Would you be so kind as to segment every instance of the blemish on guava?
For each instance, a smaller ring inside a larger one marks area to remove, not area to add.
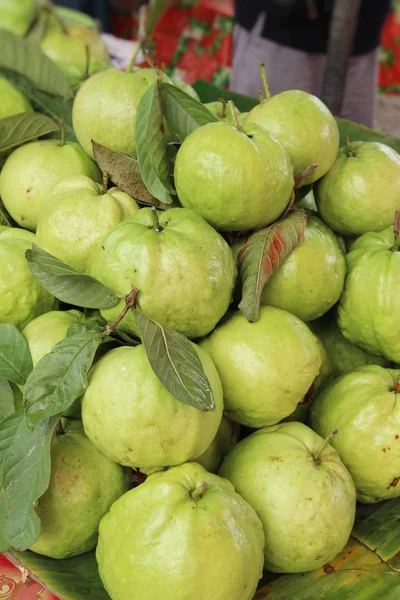
[[[280,456],[270,456],[269,459],[272,462],[283,462],[283,458]]]
[[[33,189],[32,186],[28,187],[26,190],[26,194],[29,194],[32,190]]]
[[[325,565],[324,565],[323,569],[325,573],[329,574],[335,572],[335,568],[331,565],[329,563]]]
[[[399,484],[400,480],[400,477],[395,477],[397,478],[394,478],[392,482],[390,484],[388,488],[389,490],[392,486],[393,488],[395,487]]]
[[[400,436],[397,434],[395,435],[395,439],[399,439]]]

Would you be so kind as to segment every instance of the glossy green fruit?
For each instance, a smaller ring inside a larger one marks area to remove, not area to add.
[[[89,158],[78,144],[70,142],[60,145],[58,140],[48,139],[29,143],[15,150],[7,159],[0,173],[0,194],[5,207],[14,220],[23,227],[32,231],[36,230],[39,211],[47,204],[50,192],[54,185],[65,177],[72,175],[85,175],[96,181],[101,182],[101,174],[96,164]]]
[[[179,466],[164,473],[153,474],[142,484],[120,498],[100,523],[99,541],[96,553],[100,576],[107,591],[113,600],[225,600],[252,600],[262,573],[264,535],[260,521],[252,508],[236,493],[229,482],[215,475],[207,473],[200,465],[193,463]]]
[[[11,323],[20,328],[24,327],[34,318],[55,308],[57,304],[56,299],[41,287],[37,279],[33,276],[28,267],[25,256],[26,250],[30,249],[36,238],[29,232],[4,227],[0,229],[0,323]],[[28,236],[32,238],[29,241]]]
[[[30,549],[34,552],[58,559],[79,555],[94,549],[97,543],[99,522],[115,501],[130,488],[129,470],[112,462],[96,449],[84,435],[81,422],[64,420],[64,433],[53,438],[51,446],[51,475],[48,489],[38,502],[36,510],[41,522],[41,532],[39,538]]]
[[[302,180],[301,186],[314,182],[327,173],[335,161],[339,146],[339,132],[337,124],[329,109],[316,97],[300,90],[288,90],[274,96],[270,99],[262,102],[251,110],[247,118],[247,123],[256,123],[266,129],[277,138],[290,155],[295,177],[299,175],[314,162],[319,166],[307,177]]]
[[[351,251],[346,258],[348,272],[345,283],[345,290],[341,298],[338,313],[338,322],[344,336],[350,341],[371,354],[379,354],[394,362],[400,362],[400,339],[398,326],[400,318],[400,251],[395,249],[395,242],[392,226],[379,233],[367,233],[360,237],[353,245]]]
[[[0,119],[2,119],[25,112],[29,112],[33,110],[31,103],[19,90],[12,82],[7,80],[5,76],[0,76],[0,96],[1,100],[0,105]]]
[[[178,78],[172,77],[171,78],[171,82],[177,87],[183,91],[188,95],[199,102],[200,102],[200,98],[198,94],[194,88],[190,85]]]
[[[348,148],[342,147],[334,165],[327,175],[317,184],[315,191],[315,196],[320,216],[334,231],[346,235],[359,235],[371,231],[380,231],[394,222],[395,211],[400,209],[400,156],[391,148],[382,143],[374,142],[353,142],[350,146],[350,155]]]
[[[201,344],[213,360],[222,382],[226,415],[232,420],[251,427],[260,427],[276,423],[291,414],[307,392],[318,374],[321,363],[320,351],[314,336],[305,324],[292,314],[274,307],[261,307],[259,321],[250,324],[241,313],[237,312],[219,326]]]
[[[400,376],[400,371],[385,369],[379,366],[369,365],[360,368],[338,379],[324,390],[314,401],[311,410],[311,426],[322,436],[328,435],[333,429],[338,428],[339,432],[331,442],[350,472],[356,486],[358,499],[362,502],[371,503],[400,496],[399,466],[400,462],[400,396],[396,386]]]
[[[224,459],[238,441],[240,433],[240,425],[231,421],[225,416],[223,416],[217,433],[213,441],[204,453],[195,459],[195,461],[204,467],[207,471],[215,473],[218,469]]]
[[[0,5],[0,28],[7,30],[21,37],[25,36],[34,18],[37,5],[37,0],[1,0]]]
[[[303,239],[299,245],[282,264],[264,288],[261,300],[262,304],[271,305],[291,312],[304,321],[311,321],[326,313],[338,300],[343,290],[346,268],[345,260],[342,250],[334,233],[317,217],[309,216]]]
[[[259,430],[237,444],[222,465],[219,474],[230,480],[238,493],[253,507],[263,523],[266,540],[264,552],[265,568],[273,572],[292,573],[314,570],[324,565],[343,549],[349,538],[354,522],[356,502],[355,487],[350,475],[332,446],[325,446],[324,440],[308,427],[299,422],[281,424]]]
[[[122,298],[135,287],[139,289],[138,306],[147,316],[170,328],[178,331],[191,338],[202,337],[211,331],[225,313],[229,305],[236,278],[236,269],[230,249],[224,239],[197,214],[187,209],[175,208],[155,214],[150,208],[143,208],[135,215],[119,225],[103,240],[102,247],[93,258],[91,274]],[[124,300],[115,307],[100,311],[106,320],[113,321],[123,309]],[[121,328],[133,332],[137,332],[134,314],[130,311],[121,323]]]
[[[174,398],[161,383],[151,368],[144,346],[140,345],[135,347],[123,347],[112,350],[96,363],[90,372],[89,385],[82,400],[82,416],[86,434],[99,450],[115,462],[136,468],[145,473],[156,471],[194,459],[202,454],[212,442],[216,434],[222,418],[223,403],[221,383],[215,368],[209,356],[200,347],[194,346],[202,363],[213,391],[216,408],[212,411],[201,411]]]
[[[39,213],[36,233],[38,245],[45,250],[80,272],[88,272],[92,261],[93,254],[100,248],[103,238],[122,221],[137,212],[139,208],[135,201],[127,194],[114,187],[110,189],[104,194],[101,186],[86,176],[81,175],[66,177],[53,187],[48,200]]]
[[[183,206],[193,209],[217,229],[231,231],[247,230],[264,226],[276,220],[288,204],[293,186],[293,174],[288,154],[279,143],[263,129],[255,125],[244,125],[242,132],[223,122],[206,124],[192,132],[184,141],[177,154],[174,171],[175,184],[179,199]]]

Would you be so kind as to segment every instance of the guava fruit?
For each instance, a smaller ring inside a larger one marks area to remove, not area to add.
[[[394,362],[400,362],[400,341],[399,330],[400,308],[400,253],[397,248],[392,227],[388,227],[380,233],[367,233],[358,238],[354,243],[350,253],[346,256],[347,268],[347,274],[344,292],[340,300],[338,311],[338,323],[343,334],[349,341],[372,354],[379,354]]]
[[[365,503],[372,503],[400,496],[400,395],[399,382],[400,372],[375,365],[366,365],[337,379],[317,396],[311,408],[311,425],[322,436],[328,435],[334,428],[339,428],[339,433],[331,442],[351,474],[356,487],[358,500]]]
[[[98,544],[96,554],[100,576],[107,591],[113,600],[201,600],[252,600],[262,573],[264,535],[260,521],[251,506],[240,497],[229,482],[206,471],[197,463],[190,463],[172,468],[166,472],[153,474],[142,484],[122,496],[111,508],[100,523]]]
[[[33,110],[31,103],[19,90],[12,82],[8,81],[6,77],[0,75],[0,96],[1,100],[0,107],[0,120],[5,118],[25,112],[29,112]]]
[[[86,48],[88,48],[89,58],[88,72],[90,76],[97,72],[111,66],[111,60],[106,45],[98,33],[92,28],[74,24],[70,25],[65,24],[65,32],[57,22],[56,24],[48,28],[40,43],[41,50],[65,73],[71,85],[75,88],[85,79],[87,68],[87,54]]]
[[[57,559],[61,559],[82,554],[95,548],[98,536],[99,522],[116,500],[130,488],[129,471],[111,461],[94,447],[84,434],[81,422],[63,419],[64,432],[54,436],[51,445],[51,473],[49,487],[37,503],[36,510],[41,522],[41,532],[39,538],[30,548],[34,552]]]
[[[79,142],[89,156],[93,158],[92,139],[112,150],[129,153],[135,152],[135,123],[138,106],[143,95],[157,78],[157,71],[152,69],[138,69],[133,72],[121,71],[114,68],[110,68],[97,73],[85,81],[80,88],[75,98],[73,108],[73,127]],[[165,80],[170,81],[165,75]]]
[[[211,357],[220,376],[223,388],[225,412],[230,419],[250,427],[259,427],[274,424],[293,413],[299,403],[304,397],[319,372],[321,361],[321,356],[315,337],[306,325],[295,316],[283,310],[269,306],[260,308],[259,321],[250,324],[241,313],[236,312],[214,330],[201,344]]]
[[[345,374],[367,364],[375,364],[384,367],[389,366],[389,362],[381,356],[370,354],[357,347],[346,339],[341,332],[337,322],[335,314],[329,313],[323,317],[312,322],[311,327],[321,340],[329,357],[334,376],[337,377]]]
[[[22,37],[26,34],[34,18],[37,4],[37,0],[1,0],[0,7],[0,27]]]
[[[284,573],[295,573],[317,569],[335,557],[345,546],[350,536],[354,521],[356,504],[356,494],[353,481],[337,452],[312,430],[302,423],[290,422],[264,428],[250,435],[235,446],[222,465],[219,474],[231,481],[237,492],[253,507],[263,523],[266,540],[264,551],[265,568],[273,572]]]
[[[36,236],[38,245],[72,267],[81,272],[88,272],[92,260],[92,256],[100,245],[105,235],[123,220],[137,212],[139,208],[135,201],[127,194],[114,187],[103,193],[102,186],[96,183],[88,177],[81,175],[64,178],[53,187],[47,201],[39,212],[38,216]]]
[[[195,459],[196,462],[204,467],[207,471],[216,473],[223,460],[238,441],[240,433],[240,425],[231,421],[225,416],[223,416],[219,428],[215,437],[211,444],[203,454]]]
[[[281,265],[263,289],[261,304],[271,305],[288,311],[294,314],[304,321],[311,321],[326,313],[338,300],[343,290],[346,268],[345,258],[335,235],[320,219],[309,215],[303,239],[299,245]]]
[[[236,268],[229,246],[222,237],[197,214],[187,209],[175,208],[159,213],[149,208],[145,208],[120,224],[103,239],[102,246],[93,257],[91,274],[121,297],[125,296],[135,287],[139,289],[138,306],[143,313],[162,324],[191,338],[201,337],[210,332],[225,313],[229,305],[236,278]],[[102,309],[101,313],[108,322],[112,321],[121,313],[124,303],[122,299],[120,304],[110,309]],[[133,332],[137,332],[134,314],[130,311],[120,323],[120,328]]]
[[[200,127],[194,131],[184,140],[176,156],[174,171],[175,185],[180,202],[185,207],[193,209],[217,229],[231,231],[239,231],[262,227],[271,223],[278,218],[288,204],[293,187],[293,174],[288,154],[276,139],[266,131],[254,124],[245,124],[241,131],[223,122],[213,122]]]
[[[30,271],[26,262],[25,253],[27,249],[31,249],[32,244],[35,240],[34,236],[28,232],[6,227],[0,229],[0,296],[2,300],[0,304],[0,323],[11,323],[20,328],[24,327],[34,318],[57,307],[57,300],[44,289]],[[33,237],[31,241],[27,239],[27,233]]]
[[[395,211],[400,209],[400,155],[390,147],[378,142],[354,142],[346,146],[342,147],[334,164],[329,172],[318,183],[314,191],[319,213],[322,219],[335,231],[342,234],[351,236],[373,231],[380,231],[394,222]]]
[[[310,94],[299,90],[289,90],[278,94],[254,107],[248,114],[247,123],[255,123],[263,127],[277,138],[290,155],[295,177],[299,176],[303,171],[313,163],[318,165],[310,175],[301,180],[300,187],[316,181],[329,171],[335,161],[339,146],[339,132],[337,124],[332,114],[322,101]]]
[[[97,166],[76,143],[68,142],[61,146],[57,139],[49,139],[29,143],[13,151],[6,161],[0,173],[0,195],[5,207],[13,219],[24,228],[35,231],[37,224],[38,213],[47,202],[52,187],[63,178],[72,175],[86,175],[96,181],[101,182],[101,174]]]
[[[82,399],[82,417],[86,435],[98,449],[112,460],[126,466],[137,468],[145,474],[182,463],[200,456],[208,447],[214,439],[222,418],[223,403],[221,383],[213,363],[205,351],[193,344],[210,383],[215,398],[215,411],[201,411],[174,398],[162,384],[153,371],[143,345],[132,347],[122,347],[110,351],[95,364],[89,373],[89,385]]]
[[[194,88],[190,85],[180,79],[175,77],[171,77],[171,83],[183,91],[194,99],[200,102],[200,98],[198,94]]]

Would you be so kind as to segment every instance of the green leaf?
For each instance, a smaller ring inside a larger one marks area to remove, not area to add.
[[[24,40],[8,31],[4,30],[0,30],[0,45],[1,49],[0,58],[0,67],[9,69],[28,78],[39,89],[49,94],[62,97],[64,99],[73,98],[73,93],[66,76],[61,69],[42,52],[37,44],[28,40]]]
[[[113,151],[92,140],[92,144],[94,157],[100,169],[107,172],[111,180],[123,191],[127,193],[140,203],[165,209],[170,206],[159,202],[147,189],[143,182],[140,172],[138,159],[136,155]]]
[[[218,121],[216,117],[202,104],[175,86],[167,83],[162,83],[162,93],[164,112],[165,116],[170,127],[181,142],[196,129],[205,124]]]
[[[388,561],[400,551],[400,497],[384,502],[381,507],[356,526],[353,531],[352,535],[361,542],[376,553],[383,560]]]
[[[345,119],[336,118],[339,127],[340,137],[340,144],[341,146],[345,145],[345,139],[348,135],[350,141],[366,141],[383,143],[391,147],[399,153],[400,153],[400,139],[390,136],[368,127]]]
[[[0,422],[15,412],[14,395],[10,384],[7,380],[0,376]]]
[[[41,249],[34,244],[31,250],[27,250],[25,255],[28,263],[28,267],[44,288],[61,301],[77,306],[89,308],[108,308],[118,304],[119,300],[114,294],[94,278],[88,275],[79,273],[55,257]]]
[[[17,384],[23,385],[32,369],[33,365],[28,345],[26,340],[14,324],[4,323],[0,325],[0,376]]]
[[[102,340],[101,335],[95,332],[83,332],[66,338],[57,344],[52,350],[39,361],[28,378],[24,387],[23,397],[26,417],[28,426],[33,427],[44,419],[62,413],[72,405],[74,401],[84,393],[88,385],[88,373],[93,362],[96,351]]]
[[[6,510],[5,534],[10,545],[14,548],[24,550],[30,547],[37,539],[40,533],[40,520],[34,509],[35,503],[45,492],[49,484],[51,464],[50,455],[50,445],[54,430],[58,421],[58,417],[46,420],[39,424],[31,431],[28,427],[24,418],[19,417],[20,413],[15,413],[19,418],[19,422],[12,440],[8,439],[8,446],[4,451],[4,457],[2,473],[2,489]],[[0,426],[1,430],[5,421]]]
[[[298,245],[302,240],[307,221],[307,215],[305,211],[299,210],[294,210],[281,220],[252,235],[240,250],[238,255],[241,279],[243,283],[242,290],[242,300],[238,306],[248,321],[253,322],[258,320],[261,297],[263,289],[271,277],[279,268],[283,262]]]
[[[136,309],[135,314],[136,322],[152,369],[166,389],[177,399],[196,408],[201,411],[208,411],[216,409],[213,393],[209,382],[194,346],[184,335],[167,328],[163,327]]]
[[[46,116],[36,112],[25,112],[0,120],[0,152],[4,152],[23,144],[59,130],[59,126]]]
[[[163,121],[161,106],[160,84],[157,80],[141,98],[137,113],[135,131],[135,143],[141,177],[147,189],[156,199],[165,204],[172,204],[170,193],[174,192],[170,182],[169,167],[166,141],[162,131]]]
[[[68,328],[66,337],[70,337],[79,334],[91,332],[94,333],[102,333],[107,326],[107,322],[105,319],[96,316],[85,321],[81,323],[72,323]]]

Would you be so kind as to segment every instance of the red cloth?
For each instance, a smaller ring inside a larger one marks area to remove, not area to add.
[[[400,93],[400,12],[394,11],[388,15],[383,28],[381,38],[380,62],[379,83],[379,89],[385,93]]]
[[[60,600],[45,588],[40,583],[28,576],[23,583],[22,572],[7,559],[4,555],[0,554],[0,600]]]

